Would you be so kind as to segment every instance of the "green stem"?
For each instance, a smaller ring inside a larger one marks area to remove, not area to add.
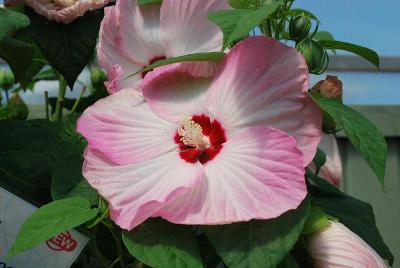
[[[113,225],[108,225],[109,230],[115,241],[117,246],[117,250],[119,258],[118,257],[120,264],[121,268],[126,268],[123,256],[122,245],[122,238],[116,234],[114,229]]]
[[[8,90],[9,89],[5,90],[6,102],[8,106],[9,100],[9,91]]]
[[[74,113],[78,106],[82,97],[83,97],[83,95],[85,92],[87,87],[86,86],[82,86],[84,87],[82,88],[80,93],[73,106],[71,110],[71,114]]]
[[[96,258],[104,268],[108,268],[107,261],[105,257],[102,254],[98,248],[95,238],[92,238],[90,244],[90,248],[92,251],[92,252]]]
[[[48,91],[46,91],[44,92],[45,102],[45,108],[46,118],[49,122],[50,119],[49,110],[49,104]]]
[[[67,84],[65,79],[61,76],[60,75],[59,84],[59,90],[58,95],[55,112],[55,121],[61,121],[63,116],[63,104],[67,87]]]

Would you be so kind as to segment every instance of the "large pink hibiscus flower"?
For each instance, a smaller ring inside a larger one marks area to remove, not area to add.
[[[264,36],[249,38],[235,46],[218,66],[213,78],[198,77],[195,73],[201,70],[180,64],[161,67],[148,74],[142,84],[143,97],[137,91],[126,89],[101,100],[84,112],[78,123],[77,129],[87,140],[89,144],[85,154],[84,175],[89,182],[111,205],[110,217],[122,228],[131,229],[150,217],[161,217],[175,223],[186,224],[222,224],[253,219],[267,219],[274,218],[291,209],[295,209],[306,196],[304,169],[312,160],[321,137],[321,120],[320,109],[307,97],[308,79],[308,68],[303,58],[296,50]]]
[[[132,88],[137,89],[141,82],[144,74],[125,79],[130,75],[158,60],[173,57],[194,53],[220,51],[222,46],[223,35],[217,26],[207,20],[207,14],[212,11],[222,9],[228,9],[229,5],[226,0],[164,0],[162,5],[157,4],[137,5],[136,0],[119,0],[115,7],[108,7],[105,11],[105,17],[102,23],[98,51],[99,62],[106,71],[109,79],[107,86],[109,92],[114,93],[124,88]]]

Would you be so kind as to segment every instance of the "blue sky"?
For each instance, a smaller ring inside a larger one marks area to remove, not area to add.
[[[323,0],[297,0],[293,6],[306,9],[312,12],[319,18],[322,23],[320,29],[330,31],[337,40],[350,42],[366,46],[375,50],[381,55],[400,56],[400,23],[399,19],[400,1],[394,0],[337,0],[333,1]]]

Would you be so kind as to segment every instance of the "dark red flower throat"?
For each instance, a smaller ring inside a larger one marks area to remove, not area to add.
[[[223,145],[226,141],[225,131],[219,121],[215,120],[215,119],[211,121],[210,117],[203,115],[195,115],[193,116],[184,118],[180,127],[177,131],[174,138],[175,142],[179,145],[180,153],[180,157],[187,162],[191,163],[195,163],[199,160],[202,165],[215,158],[222,149]]]

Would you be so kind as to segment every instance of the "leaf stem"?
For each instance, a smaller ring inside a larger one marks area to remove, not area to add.
[[[116,243],[117,247],[117,251],[119,256],[119,260],[121,268],[126,268],[123,256],[122,245],[122,238],[115,233],[115,230],[113,225],[106,225],[108,228]]]
[[[49,102],[48,91],[46,91],[44,92],[45,104],[45,110],[46,118],[49,122],[50,119],[49,110]]]
[[[83,86],[80,93],[73,106],[70,112],[72,114],[74,113],[78,106],[80,102],[80,101],[84,94],[87,88],[86,86]]]
[[[92,238],[90,244],[90,248],[92,252],[95,256],[102,266],[102,267],[106,268],[110,267],[107,265],[107,261],[106,259],[102,254],[99,249],[96,242],[96,237]]]
[[[61,121],[62,119],[63,113],[63,104],[67,87],[67,84],[65,79],[60,75],[59,84],[59,89],[56,106],[55,113],[55,121]]]

